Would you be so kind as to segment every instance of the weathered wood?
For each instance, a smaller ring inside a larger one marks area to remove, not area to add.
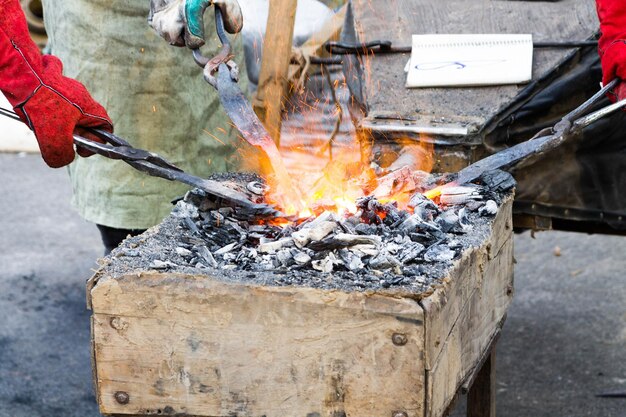
[[[97,369],[98,399],[102,412],[119,414],[182,413],[203,416],[231,415],[252,416],[363,415],[390,415],[392,410],[402,410],[413,416],[423,414],[424,380],[423,361],[420,357],[423,339],[423,315],[418,303],[409,299],[395,299],[374,295],[327,292],[309,289],[264,288],[229,285],[207,277],[192,277],[146,273],[116,279],[102,278],[92,292],[95,352]],[[119,404],[114,397],[116,392],[125,392],[131,397],[127,405]],[[402,346],[393,345],[393,334],[405,335],[407,343]]]
[[[496,222],[490,242],[478,251],[473,251],[454,267],[463,273],[453,271],[450,275],[458,278],[446,282],[430,296],[420,302],[425,311],[426,329],[425,351],[427,379],[427,405],[426,416],[436,417],[441,415],[453,399],[462,382],[466,379],[489,345],[492,337],[498,330],[500,322],[505,315],[513,294],[513,247],[511,219],[507,217],[507,221]],[[501,210],[510,211],[512,204],[510,200]]]
[[[452,400],[459,386],[477,366],[501,325],[512,293],[512,250],[511,201],[509,197],[494,221],[492,234],[481,246],[465,251],[440,286],[420,300],[417,294],[344,292],[300,287],[256,286],[226,281],[217,276],[201,276],[145,271],[111,277],[103,267],[89,283],[96,392],[101,412],[115,415],[181,414],[201,416],[317,416],[321,417],[406,415],[410,417],[439,416]],[[123,262],[123,258],[115,258],[112,262]]]
[[[297,0],[274,0],[270,2],[267,26],[263,47],[264,53],[259,78],[258,88],[254,106],[255,111],[276,143],[280,143],[280,134],[283,97],[287,88],[289,67],[293,38]]]
[[[411,34],[443,33],[532,33],[534,41],[568,41],[584,40],[595,34],[599,30],[594,1],[585,0],[561,0],[557,2],[471,0],[392,0],[385,2],[372,2],[368,0],[352,0],[357,33],[362,42],[380,39],[390,40],[397,46],[411,45]],[[408,131],[413,128],[423,131],[430,129],[456,129],[466,130],[467,142],[481,143],[476,135],[495,116],[506,109],[526,85],[514,85],[491,87],[439,88],[405,89],[406,76],[403,70],[411,54],[375,55],[367,56],[363,66],[367,69],[363,95],[363,100],[367,108],[367,116],[361,123],[374,130],[386,131],[388,125],[401,126]],[[535,49],[533,61],[533,81],[538,80],[550,73],[573,53],[574,49],[555,48],[551,49]]]
[[[495,397],[496,393],[496,351],[494,346],[487,359],[482,366],[469,392],[467,400],[467,417],[496,417],[496,401]]]

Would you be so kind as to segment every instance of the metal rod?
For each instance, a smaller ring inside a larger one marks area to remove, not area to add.
[[[331,41],[324,44],[326,51],[332,55],[365,55],[371,53],[380,54],[403,53],[411,53],[412,47],[407,45],[399,46],[393,46],[391,41],[387,40],[375,40],[369,42],[353,44]],[[598,46],[598,40],[586,40],[584,41],[537,41],[533,42],[533,48],[576,48]]]
[[[625,107],[626,105],[626,98],[613,104],[603,108],[584,117],[577,120],[573,125],[580,128],[585,127],[606,116],[612,113]]]

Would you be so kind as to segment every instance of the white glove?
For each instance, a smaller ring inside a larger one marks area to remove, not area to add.
[[[225,29],[230,33],[238,33],[243,27],[243,17],[237,0],[151,0],[150,4],[149,25],[162,37],[172,45],[181,46],[187,46],[193,49],[198,48],[205,44],[204,23],[204,12],[209,6],[213,5],[221,10],[224,21]]]

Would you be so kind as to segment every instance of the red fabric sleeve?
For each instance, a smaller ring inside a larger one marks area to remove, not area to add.
[[[0,91],[2,91],[13,106],[26,101],[40,84],[36,74],[42,72],[42,57],[37,47],[31,39],[28,30],[27,24],[22,11],[19,0],[0,0]]]
[[[601,35],[599,41],[599,52],[601,59],[603,74],[603,82],[607,83],[616,77],[626,80],[626,1],[622,0],[596,0],[598,16],[600,21],[600,29]]]
[[[113,130],[112,124],[104,108],[94,101],[84,86],[78,81],[62,76],[62,63],[55,57],[42,55],[30,37],[25,18],[18,0],[0,0],[0,89],[13,106],[16,112],[35,134],[44,160],[52,167],[58,167],[66,165],[74,159],[73,132],[80,127],[102,128],[109,131]],[[82,150],[80,155],[87,156]]]

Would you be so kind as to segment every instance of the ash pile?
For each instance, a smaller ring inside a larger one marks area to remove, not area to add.
[[[242,280],[264,285],[304,285],[327,289],[368,290],[399,288],[416,293],[424,292],[440,278],[444,277],[451,264],[469,247],[481,245],[491,232],[491,223],[505,197],[516,184],[510,175],[500,171],[494,171],[483,176],[477,183],[445,188],[441,195],[432,202],[418,190],[411,195],[406,210],[400,210],[395,202],[382,203],[374,195],[360,198],[356,203],[358,209],[355,214],[338,214],[318,206],[319,215],[303,220],[295,220],[276,225],[271,219],[250,217],[232,207],[220,207],[201,190],[191,190],[177,203],[171,214],[160,226],[144,235],[129,239],[113,253],[114,257],[127,257],[127,267],[207,274],[225,279]],[[262,202],[262,187],[253,176],[238,175],[237,181],[241,187],[254,191]]]

